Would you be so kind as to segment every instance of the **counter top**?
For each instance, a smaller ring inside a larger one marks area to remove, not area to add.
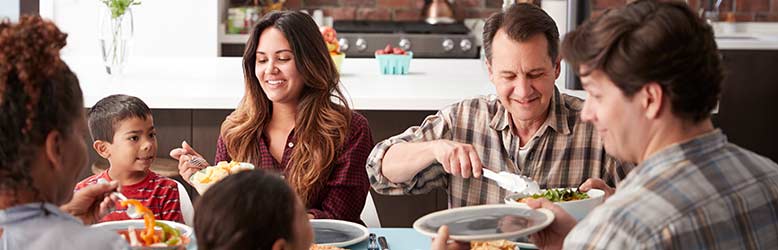
[[[243,77],[240,58],[224,57],[196,57],[192,58],[180,57],[130,57],[123,74],[119,76],[112,76],[107,74],[100,58],[82,57],[65,57],[64,59],[79,78],[85,101],[85,107],[92,107],[99,99],[112,94],[125,94],[137,96],[146,102],[152,109],[234,109],[242,98],[244,91]],[[352,108],[359,110],[437,110],[449,104],[475,96],[494,93],[494,88],[489,81],[486,69],[482,61],[475,59],[412,59],[409,75],[380,75],[376,59],[365,59],[347,58],[342,65],[341,82]]]

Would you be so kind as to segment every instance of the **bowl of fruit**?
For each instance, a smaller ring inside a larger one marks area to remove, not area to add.
[[[341,65],[345,58],[345,53],[340,51],[340,46],[338,42],[337,35],[336,31],[332,27],[326,26],[320,28],[320,31],[323,37],[328,50],[331,57],[339,73],[341,70]]]
[[[406,51],[401,48],[393,47],[388,43],[384,49],[380,49],[375,51],[375,56],[378,61],[381,74],[403,75],[408,74],[410,63],[414,53],[410,51]]]

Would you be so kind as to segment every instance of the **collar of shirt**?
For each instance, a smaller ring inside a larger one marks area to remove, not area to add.
[[[544,123],[539,130],[542,133],[535,133],[538,135],[542,135],[548,127],[552,128],[555,132],[560,132],[565,135],[568,135],[572,132],[569,126],[569,110],[565,106],[561,100],[561,95],[558,89],[554,86],[554,93],[551,99],[549,114]],[[490,122],[490,128],[500,131],[510,128],[510,119],[509,112],[500,104]]]
[[[51,215],[64,218],[69,221],[80,224],[84,224],[80,220],[66,213],[53,204],[47,203],[30,203],[16,206],[6,209],[0,211],[0,225],[6,225],[18,223],[42,216]]]

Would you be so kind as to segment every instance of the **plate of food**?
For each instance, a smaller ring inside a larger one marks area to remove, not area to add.
[[[194,186],[198,193],[203,194],[211,186],[215,183],[223,179],[227,176],[241,171],[254,170],[255,166],[251,163],[231,161],[230,162],[222,161],[213,166],[210,166],[202,169],[190,176],[189,181]]]
[[[191,241],[193,231],[191,227],[176,222],[160,220],[154,218],[153,212],[136,200],[122,201],[122,205],[129,205],[134,206],[134,210],[143,216],[143,220],[133,220],[113,221],[100,223],[90,226],[93,227],[116,232],[126,240],[132,249],[172,250],[175,249],[186,249]]]
[[[367,228],[359,224],[347,221],[326,219],[312,219],[310,222],[314,232],[314,243],[321,246],[342,247],[353,245],[363,241],[367,238],[369,234]]]
[[[554,219],[553,213],[546,209],[531,209],[508,204],[494,204],[455,208],[436,212],[423,216],[414,222],[413,228],[422,234],[433,238],[441,226],[448,225],[450,238],[459,241],[485,241],[511,239],[531,234],[541,230],[549,225]]]
[[[585,217],[589,212],[602,203],[604,196],[604,191],[599,189],[592,189],[586,192],[580,192],[575,188],[554,188],[556,189],[540,190],[540,193],[534,194],[512,194],[505,197],[505,203],[528,208],[528,207],[525,203],[528,198],[545,198],[557,204],[579,221]]]

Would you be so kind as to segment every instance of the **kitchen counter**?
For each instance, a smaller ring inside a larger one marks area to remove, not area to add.
[[[736,34],[717,35],[716,39],[717,45],[720,50],[778,50],[778,36],[747,34]]]
[[[131,57],[122,75],[114,76],[106,74],[100,58],[82,57],[66,57],[64,59],[79,78],[84,95],[86,107],[90,107],[100,99],[106,96],[119,93],[137,96],[142,99],[153,109],[234,109],[243,95],[244,87],[241,63],[241,58],[220,57],[216,58],[197,57],[193,58],[179,57],[175,58]],[[437,110],[449,104],[475,96],[494,93],[494,87],[490,84],[485,66],[479,59],[446,60],[442,59],[412,59],[409,75],[380,75],[377,62],[373,59],[346,58],[342,66],[341,82],[352,108],[359,110]]]

